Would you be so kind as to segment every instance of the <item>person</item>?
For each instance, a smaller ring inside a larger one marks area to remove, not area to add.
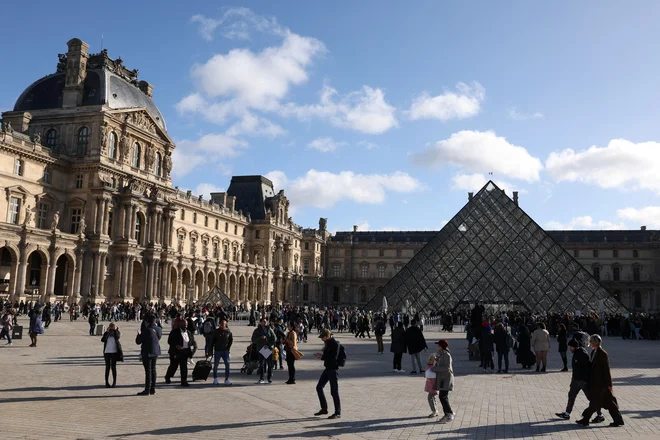
[[[8,341],[6,345],[12,346],[12,337],[11,332],[12,334],[14,316],[16,315],[16,309],[9,309],[9,311],[3,315],[0,324],[2,326],[2,330],[0,332],[0,339],[6,336]]]
[[[405,331],[405,344],[411,359],[412,365],[412,370],[410,374],[417,374],[416,363],[420,373],[425,372],[421,365],[420,352],[423,350],[429,350],[422,332],[417,325],[417,321],[413,319],[410,326]]]
[[[577,340],[573,338],[567,344],[573,355],[571,360],[572,376],[569,389],[567,406],[565,411],[560,413],[556,413],[557,416],[566,420],[570,420],[570,415],[574,406],[575,400],[580,391],[584,391],[583,392],[589,401],[590,393],[589,386],[591,365],[589,359],[589,355],[583,345]],[[605,421],[600,409],[598,408],[596,417],[590,423],[599,423]]]
[[[165,380],[165,384],[170,384],[172,378],[178,369],[179,365],[177,355],[177,348],[173,345],[169,344],[169,336],[168,339],[168,343],[169,347],[168,349],[169,365],[166,371]],[[179,326],[184,320],[182,317],[177,315],[172,321],[172,328],[171,332],[178,330]]]
[[[282,319],[278,319],[277,323],[273,322],[272,329],[276,336],[276,344],[273,356],[273,362],[275,369],[279,360],[280,371],[283,368],[283,342],[286,337],[285,332],[285,328]]]
[[[208,314],[208,315],[202,326],[203,333],[205,340],[205,356],[209,357],[209,349],[211,344],[211,340],[216,330],[215,320],[212,314]]]
[[[98,322],[98,317],[95,313],[91,312],[90,312],[88,320],[89,326],[90,324],[89,332],[89,336],[94,336],[95,334],[95,328]]]
[[[297,342],[298,338],[295,329],[295,325],[293,322],[289,322],[288,327],[288,332],[284,340],[284,345],[286,353],[286,360],[288,371],[288,375],[289,377],[285,384],[296,384],[295,376],[296,372],[295,367],[295,358],[293,353],[298,350],[297,346]]]
[[[497,354],[498,362],[498,368],[497,373],[508,373],[509,365],[509,340],[510,335],[504,326],[503,322],[498,322],[495,326],[494,334],[493,337]],[[504,358],[504,370],[502,370],[502,361]]]
[[[233,334],[227,327],[227,320],[221,320],[218,327],[212,334],[207,355],[208,359],[214,357],[214,364],[213,371],[214,385],[219,385],[217,377],[217,372],[220,359],[223,360],[225,368],[225,379],[224,384],[228,386],[233,384],[232,383],[229,378],[230,370],[230,350],[233,343]]]
[[[161,353],[159,342],[162,336],[162,329],[155,324],[156,318],[154,314],[147,314],[141,325],[141,329],[136,336],[136,344],[141,346],[141,357],[145,373],[145,389],[136,395],[146,396],[155,394],[156,372],[156,362],[158,357]]]
[[[481,362],[480,366],[483,367],[484,373],[489,368],[494,371],[494,364],[493,355],[494,351],[493,342],[493,336],[492,329],[488,321],[484,321],[481,326],[481,333],[479,341],[479,348],[481,356]]]
[[[567,359],[567,352],[568,348],[567,343],[567,330],[566,326],[561,322],[558,327],[557,341],[558,345],[558,350],[562,359],[563,367],[562,372],[568,372]]]
[[[517,351],[516,353],[517,363],[521,364],[523,369],[530,369],[535,361],[535,356],[531,349],[531,335],[529,329],[526,324],[520,321],[517,339],[518,345]]]
[[[378,350],[378,354],[380,355],[384,354],[384,350],[383,337],[386,332],[386,326],[385,321],[381,318],[377,318],[375,327],[374,332],[376,338]]]
[[[32,312],[30,317],[29,330],[29,335],[31,339],[31,343],[28,347],[37,347],[37,340],[39,335],[44,333],[44,329],[42,323],[41,315],[41,311],[39,308],[35,308]]]
[[[551,346],[549,333],[546,329],[544,322],[538,322],[536,330],[532,333],[531,344],[534,350],[536,357],[536,372],[545,372],[547,364],[547,354]]]
[[[123,354],[119,340],[121,334],[118,327],[116,326],[114,322],[111,322],[101,338],[101,341],[104,345],[103,349],[105,364],[105,388],[115,387],[117,375],[116,367],[117,361],[123,361]],[[109,382],[109,375],[111,370],[112,372],[113,380],[111,386]]]
[[[595,334],[590,337],[589,342],[593,350],[590,356],[591,363],[590,378],[590,391],[589,406],[582,412],[582,418],[576,422],[583,426],[589,426],[589,420],[592,414],[600,408],[604,408],[608,410],[613,420],[609,427],[619,427],[625,425],[620,412],[617,400],[613,394],[613,385],[612,381],[608,354],[602,347],[602,340],[599,335]]]
[[[454,378],[451,353],[450,355],[448,341],[444,340],[440,340],[435,343],[438,346],[437,353],[434,354],[434,364],[432,369],[436,374],[434,389],[438,391],[441,405],[443,409],[444,415],[439,421],[441,423],[447,423],[454,420],[454,414],[450,405],[448,397],[449,391],[453,391]],[[435,399],[429,395],[429,403],[434,411]]]
[[[428,359],[426,368],[426,372],[432,372],[433,377],[427,377],[427,374],[425,374],[425,384],[424,391],[427,392],[427,396],[428,402],[432,412],[428,417],[433,418],[438,417],[439,414],[437,410],[437,401],[436,397],[439,392],[435,388],[435,381],[436,373],[431,371],[435,363],[435,354],[431,354]]]
[[[324,390],[325,385],[330,381],[330,388],[334,406],[334,413],[327,418],[332,419],[336,419],[341,418],[341,408],[338,383],[338,371],[339,367],[337,360],[339,355],[340,347],[338,342],[333,336],[329,329],[324,329],[318,337],[324,341],[323,353],[315,353],[315,357],[324,361],[324,370],[321,375],[317,384],[316,389],[319,399],[321,409],[313,415],[318,416],[328,414],[328,405],[325,397]]]
[[[176,360],[180,370],[181,382],[181,386],[186,387],[190,386],[187,380],[187,375],[188,369],[187,365],[188,361],[194,354],[197,348],[196,342],[194,338],[194,333],[188,329],[186,320],[182,320],[179,324],[178,329],[172,331],[168,338],[168,342],[170,348],[174,347]],[[170,375],[168,370],[166,377],[170,377],[174,374]]]
[[[391,346],[390,351],[394,354],[393,361],[393,368],[395,373],[406,373],[402,368],[402,358],[403,354],[406,350],[405,333],[404,327],[402,322],[398,322],[395,329],[391,332]]]
[[[272,384],[272,372],[273,368],[272,357],[272,353],[276,343],[276,337],[274,332],[267,324],[267,320],[264,316],[260,321],[260,324],[254,331],[251,338],[252,343],[255,344],[257,352],[259,353],[259,368],[260,378],[257,384],[265,384],[264,375],[267,370],[267,376],[268,384]],[[260,351],[265,347],[271,352],[268,356],[264,356]]]

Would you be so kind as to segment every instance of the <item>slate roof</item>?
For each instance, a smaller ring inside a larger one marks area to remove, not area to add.
[[[233,176],[227,191],[227,195],[236,197],[235,205],[235,209],[242,211],[244,215],[250,214],[252,220],[261,220],[265,219],[266,207],[266,200],[275,196],[272,181],[260,175],[252,175],[250,176]]]

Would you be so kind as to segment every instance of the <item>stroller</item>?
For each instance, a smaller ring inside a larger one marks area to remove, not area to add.
[[[259,366],[259,358],[257,350],[255,344],[250,344],[247,348],[245,353],[243,357],[244,361],[244,364],[240,371],[242,373],[249,375],[251,375],[254,370],[258,370]]]

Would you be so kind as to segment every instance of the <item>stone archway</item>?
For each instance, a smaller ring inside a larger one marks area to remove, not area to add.
[[[208,291],[209,291],[215,287],[216,283],[215,277],[215,273],[211,271],[211,272],[208,273],[207,278],[207,287]],[[206,294],[206,292],[203,293]]]
[[[181,300],[190,301],[191,291],[192,286],[191,285],[191,273],[188,268],[184,268],[182,272],[182,283]]]
[[[131,284],[131,295],[133,299],[138,301],[142,299],[143,289],[143,280],[144,276],[143,269],[142,265],[139,259],[135,259],[133,263],[132,277]]]
[[[170,270],[170,298],[163,298],[166,299],[172,300],[176,299],[177,295],[177,279],[178,275],[176,267],[173,264]]]
[[[256,286],[256,298],[258,302],[262,302],[264,301],[263,294],[263,284],[262,279],[261,277],[257,277]]]
[[[246,284],[244,275],[240,275],[239,280],[239,288],[238,290],[239,300],[241,304],[244,304],[246,300]]]
[[[18,265],[18,257],[16,251],[10,247],[4,246],[0,248],[0,294],[8,296],[6,297],[11,297],[15,289],[16,279],[16,273]]]
[[[30,300],[38,299],[38,296],[45,294],[48,269],[48,255],[42,251],[38,249],[33,251],[28,255],[27,259],[26,280],[25,284]]]
[[[255,298],[254,287],[254,279],[251,275],[248,279],[247,299],[250,303],[254,302]]]
[[[218,287],[223,291],[221,292],[227,293],[226,276],[224,272],[220,272],[219,276],[218,277]]]
[[[195,275],[194,290],[194,292],[192,300],[195,301],[199,298],[204,295],[203,288],[203,272],[200,270],[198,270]]]
[[[71,296],[73,291],[73,286],[75,262],[71,255],[64,253],[57,258],[56,265],[55,282],[53,288],[53,293],[56,298],[61,297],[63,299]]]

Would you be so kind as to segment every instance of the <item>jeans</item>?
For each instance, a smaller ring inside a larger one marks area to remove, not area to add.
[[[272,375],[273,365],[272,358],[272,354],[266,358],[263,355],[259,354],[259,368],[260,380],[264,380],[264,374],[267,368],[267,379],[271,381]]]
[[[396,370],[401,370],[402,368],[402,359],[403,353],[394,353],[393,364],[393,369]]]
[[[449,403],[448,397],[449,391],[441,391],[443,390],[439,391],[439,396],[440,402],[443,408],[443,411],[445,415],[452,414],[452,409]]]
[[[3,328],[0,332],[0,339],[1,339],[5,336],[6,336],[9,344],[12,343],[11,334],[11,330]]]
[[[378,348],[378,353],[382,353],[384,352],[383,335],[377,334],[375,335],[376,339]]]
[[[116,366],[118,358],[118,353],[104,353],[105,367],[105,383],[109,385],[109,374],[111,370],[112,372],[113,380],[112,384],[115,385],[117,376]]]
[[[295,372],[296,374],[295,365],[295,359],[293,354],[289,351],[287,352],[286,361],[288,369],[289,381],[295,381]]]
[[[341,408],[338,387],[338,370],[330,369],[325,369],[321,375],[317,384],[316,388],[320,403],[321,409],[327,411],[328,407],[327,401],[323,390],[326,384],[330,381],[330,389],[335,409],[334,414],[341,414]]]
[[[222,359],[224,363],[225,367],[225,380],[228,380],[230,371],[230,354],[229,350],[216,350],[214,354],[214,361],[213,378],[217,380],[217,372],[220,359]]]
[[[95,324],[90,324],[90,330],[89,332],[90,336],[94,336],[95,334]]]
[[[410,356],[412,364],[412,371],[418,371],[423,372],[424,370],[421,364],[420,353],[418,352],[419,353],[410,354]],[[417,369],[416,370],[415,363],[415,359],[419,368]]]
[[[142,360],[145,373],[145,391],[155,390],[156,376],[156,365],[157,357],[153,357],[143,356]]]
[[[586,398],[589,400],[590,396],[590,392],[589,385],[586,381],[581,381],[571,380],[568,396],[568,400],[566,408],[566,413],[570,414],[572,412],[576,398],[580,391],[584,392]],[[600,408],[596,411],[600,416],[602,413]]]
[[[431,410],[434,414],[438,412],[437,407],[437,405],[436,392],[429,392],[428,395],[428,402]]]
[[[208,356],[209,352],[209,348],[211,343],[212,335],[213,334],[204,334],[205,342],[205,355]]]
[[[502,371],[502,360],[504,357],[505,366],[504,370],[508,372],[509,368],[509,352],[508,350],[504,352],[497,351],[498,357],[498,371]]]

